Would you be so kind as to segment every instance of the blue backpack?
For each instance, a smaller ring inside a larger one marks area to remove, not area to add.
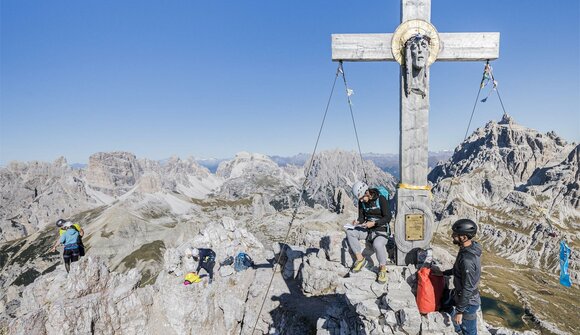
[[[253,265],[253,262],[249,255],[243,252],[239,252],[235,258],[234,263],[234,270],[237,272],[243,271],[247,269]]]

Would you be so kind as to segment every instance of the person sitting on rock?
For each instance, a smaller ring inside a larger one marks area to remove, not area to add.
[[[359,272],[366,266],[367,262],[362,253],[362,249],[359,240],[365,239],[371,243],[377,256],[379,263],[379,272],[376,280],[383,285],[387,280],[387,271],[386,267],[387,259],[387,253],[386,246],[390,232],[389,223],[391,219],[391,213],[388,206],[388,200],[385,196],[381,195],[377,189],[370,189],[364,182],[358,181],[354,183],[352,190],[358,200],[358,218],[353,221],[354,228],[350,228],[346,230],[346,236],[351,251],[355,254],[356,260],[352,268],[352,272]]]
[[[187,249],[185,253],[187,257],[193,257],[194,260],[198,262],[197,268],[195,271],[196,274],[199,274],[201,269],[203,269],[208,273],[209,277],[209,283],[211,284],[213,280],[213,269],[215,265],[216,254],[213,250],[204,248],[190,248],[192,249]]]
[[[82,238],[84,234],[84,231],[79,224],[75,223],[71,225],[74,227],[73,228],[77,230],[79,234],[79,238],[77,243],[79,247],[79,256],[81,257],[85,255],[85,250],[84,246],[82,242]],[[59,229],[59,237],[55,242],[53,246],[50,250],[50,252],[54,252],[60,243],[60,238],[66,231],[66,229],[62,226],[68,221],[63,219],[59,219],[58,221],[57,219],[56,225]]]
[[[78,243],[79,233],[75,227],[74,229],[72,222],[68,221],[63,224],[63,228],[67,230],[61,235],[59,240],[60,244],[64,245],[63,257],[67,273],[70,272],[70,263],[78,261],[80,254]]]

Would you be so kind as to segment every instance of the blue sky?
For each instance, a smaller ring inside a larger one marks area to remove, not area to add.
[[[90,154],[101,151],[131,151],[141,158],[162,159],[172,156],[204,158],[227,158],[242,150],[273,155],[289,155],[312,152],[337,65],[331,61],[331,33],[383,33],[395,31],[400,19],[400,1],[257,0],[237,1],[53,1],[1,0],[0,162],[37,160],[51,161],[63,155],[71,162],[87,162]],[[519,123],[543,132],[553,130],[569,141],[580,141],[580,103],[579,2],[575,0],[553,1],[433,1],[431,21],[440,32],[500,31],[500,59],[492,63],[505,108]],[[392,153],[398,152],[398,64],[391,62],[369,63],[344,63],[349,86],[354,90],[354,111],[363,152]],[[483,69],[483,62],[435,63],[431,69],[430,150],[454,149],[463,139]],[[339,81],[318,150],[338,148],[354,150],[356,145],[343,87]],[[487,103],[478,105],[471,130],[501,116],[501,107],[495,94]]]

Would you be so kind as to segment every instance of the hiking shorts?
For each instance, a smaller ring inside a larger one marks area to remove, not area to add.
[[[78,248],[66,249],[64,250],[63,254],[63,258],[65,263],[75,262],[78,261],[80,254],[79,248],[77,247]]]

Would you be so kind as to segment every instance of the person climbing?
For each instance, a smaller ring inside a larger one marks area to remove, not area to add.
[[[70,272],[70,266],[71,262],[76,262],[79,258],[79,244],[78,246],[79,233],[75,227],[74,229],[72,222],[67,221],[62,226],[66,231],[61,235],[59,240],[60,244],[64,245],[63,257],[67,273]]]
[[[477,312],[481,304],[481,301],[478,287],[480,282],[482,246],[477,242],[472,240],[475,236],[477,232],[477,227],[476,223],[468,219],[461,219],[452,224],[452,234],[453,244],[459,245],[459,251],[455,262],[453,268],[442,272],[438,270],[437,274],[449,276],[453,274],[454,292],[453,290],[454,310],[452,313],[452,318],[456,332],[465,335],[470,335],[477,334]]]
[[[60,238],[66,231],[66,229],[62,226],[68,221],[63,219],[60,219],[56,221],[56,225],[59,229],[59,236],[55,242],[55,243],[51,249],[48,250],[51,252],[55,252],[59,244],[60,246]],[[77,243],[79,247],[79,256],[81,257],[85,255],[85,250],[84,245],[82,242],[82,238],[84,235],[84,231],[81,227],[80,225],[75,223],[76,224],[72,224],[73,228],[77,230],[79,234],[79,237]]]
[[[368,263],[362,254],[362,249],[359,240],[365,239],[371,243],[377,256],[379,263],[379,272],[376,280],[383,285],[387,280],[387,253],[386,246],[390,232],[389,222],[391,221],[392,216],[388,206],[388,199],[375,188],[369,189],[368,185],[360,181],[356,181],[351,190],[358,200],[358,218],[352,222],[354,228],[346,229],[346,235],[349,247],[355,255],[356,259],[351,271],[357,273]]]
[[[214,251],[210,249],[200,248],[192,248],[186,250],[186,256],[191,257],[198,262],[197,268],[195,271],[196,274],[199,274],[201,269],[203,269],[208,273],[209,277],[209,283],[211,284],[213,280],[213,270],[215,263],[216,255]]]

